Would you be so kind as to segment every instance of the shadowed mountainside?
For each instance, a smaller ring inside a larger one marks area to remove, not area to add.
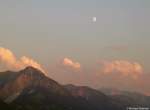
[[[18,72],[13,72],[9,71],[3,72],[0,73],[0,109],[6,108],[5,109],[7,110],[7,108],[10,110],[35,110],[33,109],[40,110],[124,110],[129,106],[139,106],[150,107],[150,98],[146,96],[137,94],[136,97],[134,94],[124,95],[125,94],[117,95],[108,95],[98,90],[97,90],[84,86],[65,85],[65,86],[62,85],[50,78],[46,76],[40,71],[32,67],[28,67]]]

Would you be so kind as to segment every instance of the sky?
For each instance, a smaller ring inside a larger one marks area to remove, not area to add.
[[[150,94],[150,89],[148,85],[150,77],[149,61],[150,51],[149,52],[150,42],[150,4],[149,0],[62,0],[0,0],[0,58],[1,72],[5,69],[20,69],[28,65],[35,66],[52,78],[63,84],[74,83],[72,84],[86,85],[97,88],[104,87],[108,87],[119,88],[129,90],[141,91]],[[97,18],[96,22],[91,21],[93,17]]]

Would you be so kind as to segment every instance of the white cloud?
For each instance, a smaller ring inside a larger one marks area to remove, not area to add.
[[[137,62],[132,62],[125,60],[116,60],[112,61],[103,61],[102,64],[103,68],[102,66],[102,72],[107,74],[116,73],[114,72],[122,74],[124,76],[132,76],[133,78],[137,78],[139,75],[143,73],[143,69],[142,65]]]
[[[63,61],[63,65],[70,67],[74,69],[80,69],[81,67],[80,63],[79,62],[75,62],[68,58],[64,58]]]
[[[31,66],[38,69],[44,73],[46,73],[44,69],[43,69],[41,65],[32,59],[25,56],[24,56],[19,59],[17,59],[13,53],[14,52],[12,52],[8,49],[1,47],[0,48],[0,60],[1,64],[5,65],[6,68],[12,70],[20,70],[28,66]]]

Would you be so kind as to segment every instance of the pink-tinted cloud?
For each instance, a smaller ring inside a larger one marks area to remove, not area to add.
[[[46,73],[44,69],[43,69],[41,65],[32,59],[25,56],[24,56],[20,58],[20,62],[21,62],[23,66],[33,66],[33,67],[38,69],[44,73]]]
[[[17,69],[19,65],[18,65],[15,55],[8,49],[0,47],[0,60],[1,64],[3,64],[9,69],[13,69],[11,68]]]
[[[6,68],[12,70],[20,70],[28,66],[33,66],[33,67],[38,69],[42,71],[44,73],[46,73],[44,69],[43,69],[41,65],[32,59],[25,56],[24,56],[19,59],[17,59],[15,55],[12,53],[14,52],[12,52],[8,49],[1,47],[0,48],[0,63],[4,65],[5,65]]]
[[[103,67],[102,68],[102,72],[108,74],[115,73],[119,73],[124,76],[133,76],[131,77],[136,78],[143,73],[143,69],[142,65],[137,62],[133,62],[125,60],[115,60],[113,61],[103,61],[102,63]]]
[[[63,65],[69,67],[73,68],[74,69],[80,69],[81,67],[80,63],[78,62],[76,62],[68,58],[64,58],[63,61]]]

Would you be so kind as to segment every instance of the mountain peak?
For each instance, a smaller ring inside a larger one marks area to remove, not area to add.
[[[38,71],[36,70],[41,71],[36,68],[32,66],[28,66],[23,70],[28,71]]]
[[[20,73],[22,73],[30,75],[33,74],[31,75],[35,74],[38,75],[36,74],[42,75],[46,75],[38,69],[34,67],[30,66],[27,66],[26,68],[20,71]]]

